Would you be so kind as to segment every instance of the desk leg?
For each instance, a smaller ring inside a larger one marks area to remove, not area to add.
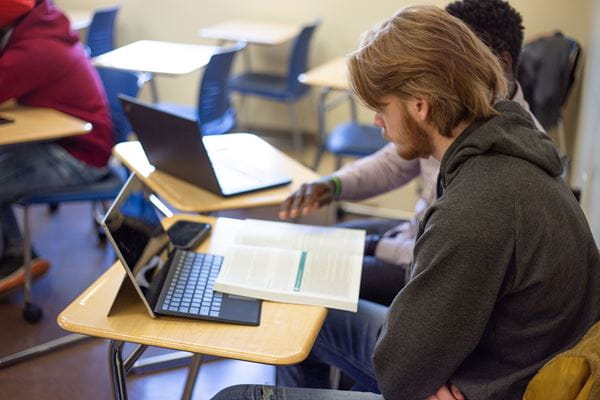
[[[119,400],[127,400],[126,383],[126,376],[122,356],[122,350],[124,343],[119,341],[111,340],[109,346],[109,360],[111,376],[113,387],[113,391],[114,399]]]
[[[113,390],[114,398],[118,400],[127,400],[126,376],[127,372],[131,369],[136,360],[143,354],[147,347],[146,345],[137,345],[124,362],[122,353],[125,342],[115,340],[111,340],[109,344],[109,361],[111,378],[113,386]]]
[[[326,132],[326,100],[327,96],[332,89],[326,87],[321,90],[319,97],[318,106],[318,131],[317,148],[317,152],[312,166],[313,170],[317,169],[320,162],[322,156],[325,150]]]
[[[154,75],[153,74],[151,78],[149,81],[151,93],[152,102],[154,103],[158,103],[159,101],[158,91],[156,81],[156,79]]]
[[[189,368],[188,375],[183,395],[181,400],[191,400],[198,373],[202,362],[202,355],[198,354],[193,354],[192,362]]]

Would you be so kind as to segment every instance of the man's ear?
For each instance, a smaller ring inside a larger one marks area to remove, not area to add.
[[[424,98],[413,97],[409,100],[408,109],[412,113],[414,118],[424,123],[428,118],[431,108],[431,106],[428,100]]]
[[[499,54],[498,58],[505,72],[505,74],[512,76],[513,66],[513,59],[511,55],[508,51],[504,50]]]

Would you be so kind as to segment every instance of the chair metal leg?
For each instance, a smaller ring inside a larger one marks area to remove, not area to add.
[[[296,111],[294,103],[288,101],[288,109],[293,136],[293,142],[294,148],[300,150],[303,146],[303,142],[302,133],[300,129],[299,122]]]
[[[147,348],[148,347],[147,345],[137,344],[135,348],[132,351],[124,362],[123,366],[126,374],[130,372],[138,359],[144,352]]]
[[[30,214],[29,206],[24,206],[24,236],[23,240],[24,250],[23,257],[24,255],[24,271],[25,275],[24,296],[24,300],[26,304],[31,302],[32,298],[31,287],[32,280],[31,277],[31,264],[32,260],[31,249]]]
[[[90,338],[89,336],[76,334],[70,334],[60,338],[38,345],[14,354],[0,358],[0,369],[7,367],[26,360],[49,352],[68,345]]]
[[[192,359],[192,363],[189,368],[188,375],[182,397],[182,400],[191,400],[194,388],[202,361],[202,355],[198,354],[194,354]]]
[[[114,398],[118,400],[127,400],[126,376],[128,372],[133,371],[134,366],[139,357],[144,353],[148,346],[138,344],[125,360],[123,360],[123,349],[125,342],[115,340],[111,340],[109,346],[109,356],[110,372],[113,390]],[[183,394],[182,399],[187,400],[191,399],[202,361],[202,355],[197,354],[193,354],[190,360],[192,360],[189,370]],[[181,353],[192,354],[185,352],[176,352]]]
[[[127,400],[126,377],[125,366],[122,357],[122,353],[124,342],[113,340],[111,340],[109,346],[109,356],[110,372],[114,398],[118,400]]]
[[[30,211],[29,206],[25,205],[24,208],[24,253],[23,252],[24,260],[24,273],[25,277],[24,288],[24,301],[23,318],[30,323],[38,323],[42,316],[42,310],[32,302],[32,245],[30,221]]]

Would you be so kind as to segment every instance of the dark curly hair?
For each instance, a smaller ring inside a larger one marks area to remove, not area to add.
[[[512,68],[515,75],[517,68],[523,40],[523,28],[521,15],[511,6],[506,1],[500,0],[463,0],[461,1],[454,1],[446,6],[446,11],[466,23],[475,33],[495,54],[499,55],[502,51],[506,51],[511,55],[513,63]]]

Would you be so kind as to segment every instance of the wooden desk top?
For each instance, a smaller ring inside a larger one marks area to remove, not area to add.
[[[275,148],[262,139],[254,135],[246,133],[235,133],[222,135],[208,136],[204,138],[205,145],[209,148],[227,148],[227,158],[239,160],[251,160],[246,162],[259,170],[272,170],[291,177],[293,181],[290,185],[227,198],[219,196],[156,169],[149,162],[139,142],[124,142],[117,145],[113,150],[113,154],[131,170],[136,172],[139,177],[157,194],[179,210],[190,212],[206,212],[233,209],[278,205],[303,183],[317,179],[319,175]]]
[[[133,293],[127,296],[120,296],[118,305],[109,318],[107,314],[125,273],[121,265],[117,262],[63,311],[57,318],[58,324],[64,329],[76,333],[197,353],[271,364],[290,364],[302,361],[310,351],[327,313],[325,308],[320,307],[268,302],[263,302],[260,326],[253,327],[166,316],[154,319],[150,317],[141,300]],[[202,216],[183,216],[179,215],[170,220],[187,219],[211,223],[213,227],[210,238],[199,247],[198,251],[223,254],[226,247],[234,240],[235,232],[243,221],[226,218],[214,218]]]
[[[0,117],[2,117],[14,120],[14,122],[0,125],[0,145],[4,145],[28,142],[52,140],[58,139],[64,137],[88,133],[92,128],[91,123],[86,122],[53,109],[23,106],[15,103],[8,105],[0,106]]]
[[[64,9],[63,12],[68,18],[70,22],[71,29],[76,30],[81,30],[86,29],[90,26],[93,16],[93,12],[86,10]]]
[[[349,84],[347,78],[347,73],[346,58],[341,57],[328,62],[312,69],[298,76],[299,81],[308,85],[315,86],[326,87],[338,90],[349,90]]]
[[[249,43],[267,45],[277,45],[288,41],[295,37],[300,32],[301,26],[298,24],[294,24],[274,22],[266,22],[239,20],[229,20],[224,22],[200,29],[197,34],[203,37],[222,40],[237,41],[245,41]]]
[[[98,56],[92,60],[94,65],[104,67],[168,75],[179,75],[186,74],[203,67],[208,63],[212,55],[220,49],[216,46],[199,45],[147,40],[142,40],[124,46]]]

